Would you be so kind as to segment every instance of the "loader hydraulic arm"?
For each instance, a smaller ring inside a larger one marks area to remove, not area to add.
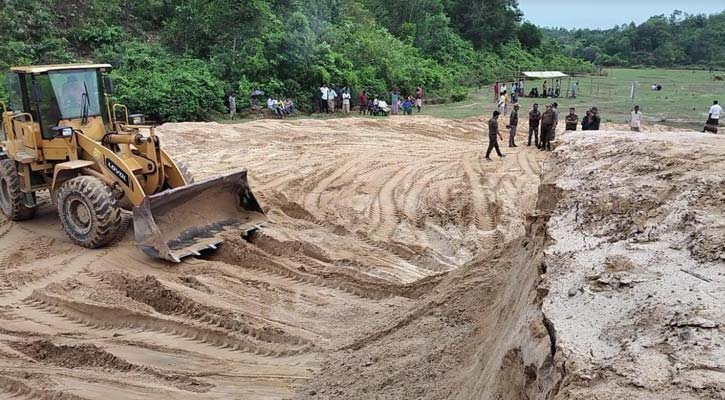
[[[133,206],[139,206],[146,195],[144,191],[144,187],[133,172],[118,154],[114,152],[100,143],[79,132],[76,132],[78,143],[82,150],[82,158],[88,160],[94,161],[98,172],[109,178],[118,184],[123,190],[125,196]]]

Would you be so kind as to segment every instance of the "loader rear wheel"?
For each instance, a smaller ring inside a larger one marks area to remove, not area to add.
[[[97,178],[89,176],[79,176],[65,182],[61,187],[58,195],[57,204],[59,216],[66,232],[73,242],[83,247],[90,248],[96,248],[104,246],[113,241],[117,236],[121,227],[121,209],[110,187]]]
[[[34,207],[27,207],[24,200],[25,195],[22,191],[20,177],[17,172],[16,166],[14,161],[9,159],[0,160],[0,208],[4,214],[11,220],[16,221],[28,220],[34,217],[36,208]]]

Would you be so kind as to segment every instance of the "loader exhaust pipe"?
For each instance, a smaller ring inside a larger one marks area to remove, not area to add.
[[[148,255],[178,263],[184,256],[199,255],[202,250],[213,249],[223,241],[222,235],[224,231],[239,230],[245,234],[261,226],[267,219],[248,185],[246,169],[211,178],[192,184],[172,189],[146,197],[139,206],[133,208],[134,234],[138,246]]]

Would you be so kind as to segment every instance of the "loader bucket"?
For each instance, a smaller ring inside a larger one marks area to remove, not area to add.
[[[255,229],[267,220],[265,215],[251,191],[247,181],[247,170],[243,170],[208,179],[148,196],[133,210],[134,232],[136,242],[141,249],[150,256],[179,263],[183,257],[191,255],[200,255],[200,250],[213,249],[223,241],[222,232],[235,229],[245,233]]]

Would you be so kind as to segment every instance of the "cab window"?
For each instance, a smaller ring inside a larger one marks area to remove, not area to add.
[[[22,89],[19,74],[15,73],[8,73],[7,76],[8,100],[9,100],[8,107],[11,111],[22,112],[24,108],[23,106]]]

